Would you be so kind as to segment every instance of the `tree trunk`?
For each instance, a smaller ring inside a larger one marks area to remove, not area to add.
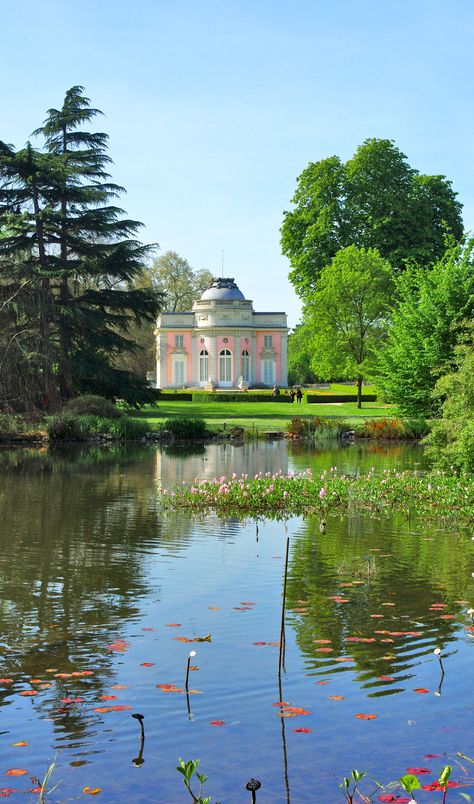
[[[357,379],[357,408],[360,409],[362,408],[362,383],[363,379],[359,376]]]

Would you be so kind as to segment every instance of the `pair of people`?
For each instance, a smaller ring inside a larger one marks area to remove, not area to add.
[[[296,390],[292,389],[291,388],[290,394],[291,402],[293,403],[296,397],[297,404],[302,402],[302,391],[300,387],[299,386]]]

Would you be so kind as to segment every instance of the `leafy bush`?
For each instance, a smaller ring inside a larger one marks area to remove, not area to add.
[[[430,431],[430,426],[425,418],[411,418],[403,420],[404,434],[404,438],[422,438],[428,435]]]
[[[203,438],[206,436],[206,427],[205,420],[201,418],[171,418],[165,420],[162,424],[162,429],[168,432],[178,439],[189,440]]]
[[[178,391],[173,389],[161,390],[155,389],[155,400],[159,401],[159,400],[186,401],[192,401],[193,396],[193,392],[189,391]]]
[[[0,414],[0,442],[10,440],[22,432],[24,432],[25,427],[23,422],[16,416],[9,414]]]
[[[294,417],[288,425],[288,437],[293,440],[302,440],[313,443],[338,439],[346,432],[352,429],[347,423],[337,419],[325,419],[317,417],[309,418]]]
[[[58,416],[52,417],[47,421],[47,431],[50,441],[55,442],[61,442],[84,441],[87,437],[87,433],[83,426],[80,417],[69,413]]]
[[[89,415],[79,417],[80,422],[83,430],[90,434],[108,436],[116,440],[125,441],[138,440],[144,437],[150,428],[147,422],[141,421],[124,415],[117,419],[111,419],[103,417]]]
[[[85,394],[69,401],[63,408],[63,412],[75,414],[80,416],[85,415],[89,415],[111,419],[119,419],[124,413],[116,407],[110,400],[100,396],[89,394]]]
[[[434,392],[437,399],[442,401],[442,417],[433,423],[431,432],[424,442],[428,447],[428,453],[437,465],[443,468],[454,467],[466,472],[474,472],[474,325],[471,324],[470,333],[455,349],[455,369],[438,380]]]
[[[309,393],[304,396],[305,401],[310,404],[319,403],[344,402],[355,402],[357,398],[357,393],[349,394],[311,394]],[[362,394],[361,398],[363,402],[372,402],[377,400],[377,395],[373,394]]]
[[[138,440],[144,437],[150,429],[149,423],[135,419],[128,416],[124,416],[119,419],[113,420],[110,423],[110,429],[109,431],[112,436],[122,441],[129,441]]]
[[[378,439],[399,439],[403,437],[403,422],[399,419],[378,418],[380,419],[369,419],[357,424],[355,428],[355,437]]]

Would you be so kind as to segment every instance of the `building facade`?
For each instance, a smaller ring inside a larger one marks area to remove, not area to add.
[[[284,312],[254,312],[252,301],[246,299],[232,278],[214,279],[210,286],[194,304],[191,312],[163,312],[158,320],[156,334],[157,356],[156,388],[243,388],[255,386],[287,386],[287,318]]]

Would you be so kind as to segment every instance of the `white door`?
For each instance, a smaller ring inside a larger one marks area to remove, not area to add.
[[[173,385],[179,387],[184,386],[185,382],[185,360],[183,357],[173,358]]]
[[[275,382],[275,360],[262,360],[262,382],[268,386],[272,386]]]
[[[232,387],[232,353],[227,349],[222,349],[219,354],[219,387]]]
[[[200,354],[199,365],[199,375],[200,385],[203,386],[208,382],[209,376],[209,356],[207,350],[201,350]]]

